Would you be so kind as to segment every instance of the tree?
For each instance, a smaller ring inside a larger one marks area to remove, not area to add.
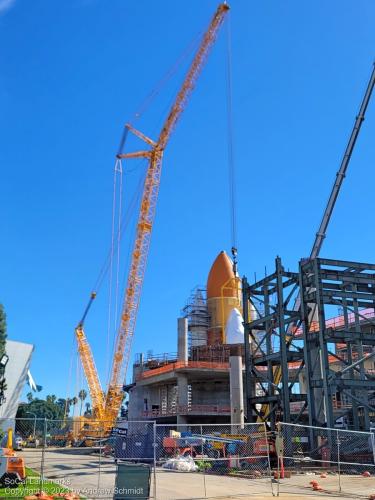
[[[33,400],[34,399],[33,396],[32,392],[28,392],[26,396],[29,403],[31,403]]]
[[[56,405],[63,410],[64,414],[64,418],[65,418],[67,410],[69,409],[68,402],[68,400],[64,398],[60,398],[56,401]]]
[[[70,399],[70,401],[73,406],[73,417],[75,414],[75,408],[78,402],[78,399],[75,395],[74,397]]]
[[[64,409],[60,407],[57,403],[47,400],[37,399],[37,398],[27,403],[20,404],[16,416],[16,432],[25,437],[33,434],[33,430],[34,422],[36,425],[36,433],[43,436],[44,430],[44,419],[57,421],[60,420],[63,424],[64,414]]]
[[[85,411],[84,416],[91,416],[92,414],[91,406],[90,402],[86,402],[85,405],[86,410]]]
[[[81,389],[78,394],[78,396],[81,402],[80,405],[80,417],[82,414],[82,408],[84,400],[87,398],[87,394],[86,390],[82,389]]]
[[[57,398],[56,395],[47,395],[46,400],[48,402],[55,403]]]
[[[0,304],[0,357],[5,353],[6,345],[7,331],[7,327],[6,316],[4,308],[2,304]]]

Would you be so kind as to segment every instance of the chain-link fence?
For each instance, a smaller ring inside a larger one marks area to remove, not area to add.
[[[367,497],[375,492],[374,434],[370,433],[320,427],[312,427],[293,424],[279,423],[278,428],[278,445],[280,456],[277,475],[282,477],[277,486],[278,493],[287,492],[293,487],[309,488],[324,493],[354,494],[356,498]]]
[[[70,498],[93,498],[114,499],[117,491],[116,474],[118,462],[147,464],[154,472],[154,422],[136,422],[118,421],[115,427],[107,422],[83,419],[50,420],[34,418],[0,420],[0,432],[3,448],[11,444],[13,449],[12,455],[22,462],[17,472],[18,478],[12,485],[5,477],[0,489],[0,497],[13,498],[23,498],[43,491],[51,495],[71,494]],[[147,485],[147,491],[135,493],[136,498],[155,498],[155,480],[151,485]],[[2,468],[0,474],[15,474]],[[11,443],[8,436],[12,436]],[[133,490],[127,493],[132,495]],[[126,491],[120,491],[126,495]]]
[[[77,498],[114,498],[116,490],[116,471],[119,464],[147,464],[152,472],[149,489],[144,496],[137,494],[138,498],[148,497],[161,499],[200,498],[220,496],[272,493],[270,454],[265,424],[246,424],[242,427],[229,425],[161,425],[148,421],[135,422],[119,421],[114,428],[104,422],[81,419],[53,420],[30,418],[0,422],[4,441],[10,427],[13,431],[13,448],[26,467],[26,476],[18,488],[6,489],[9,498],[19,498],[42,491],[54,494],[70,491],[77,494]]]
[[[246,424],[242,426],[226,424],[162,425],[158,423],[155,427],[156,473],[157,495],[160,499],[198,498],[272,493],[271,470],[270,458],[266,428],[264,424]],[[170,486],[178,484],[178,488]]]
[[[29,418],[11,420],[0,420],[1,448],[11,444],[14,450],[9,457],[2,457],[0,477],[0,497],[19,498],[42,491],[52,494],[72,492],[79,498],[115,498],[119,467],[133,465],[132,474],[148,470],[148,483],[143,483],[144,489],[134,494],[138,498],[151,498],[162,500],[261,495],[266,496],[292,494],[315,490],[321,495],[337,494],[343,497],[367,498],[375,492],[374,438],[371,433],[279,423],[276,435],[268,432],[265,424],[246,424],[242,426],[226,424],[157,424],[152,421],[118,421],[114,428],[109,423],[84,419],[54,420]],[[21,481],[11,482],[17,475]]]

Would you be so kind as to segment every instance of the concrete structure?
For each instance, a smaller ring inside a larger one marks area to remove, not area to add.
[[[231,417],[231,390],[235,408],[232,412],[237,424],[243,423],[243,388],[242,379],[243,367],[241,346],[243,339],[239,278],[234,274],[232,262],[225,252],[221,252],[215,260],[208,275],[207,284],[207,300],[204,288],[196,288],[184,311],[185,317],[179,318],[177,324],[177,355],[171,354],[145,357],[140,355],[133,367],[133,383],[127,387],[129,394],[129,419],[151,418],[163,422],[184,424],[194,422],[229,422]],[[226,336],[233,342],[240,343],[236,358],[232,360],[233,367],[230,371],[230,352],[231,346],[225,343]]]
[[[233,423],[240,426],[246,421],[258,421],[260,415],[265,417],[272,427],[280,420],[325,425],[318,417],[330,405],[330,423],[345,422],[355,428],[367,429],[370,421],[375,421],[375,370],[373,357],[351,367],[364,356],[373,352],[375,316],[374,308],[369,306],[373,298],[372,291],[375,286],[373,274],[364,272],[365,264],[352,263],[354,271],[348,266],[348,270],[327,272],[327,279],[343,279],[335,302],[344,294],[350,305],[339,318],[332,318],[332,301],[329,312],[320,307],[321,315],[327,314],[324,338],[319,339],[319,326],[314,323],[314,335],[307,335],[308,342],[304,342],[303,318],[300,311],[292,311],[299,292],[300,274],[285,271],[277,259],[277,272],[252,285],[244,281],[243,290],[245,310],[245,343],[242,322],[242,304],[236,303],[236,283],[230,260],[222,251],[211,268],[207,282],[207,300],[203,288],[196,289],[184,311],[185,317],[177,319],[177,354],[166,354],[155,356],[139,356],[133,368],[133,382],[129,386],[129,419],[155,419],[162,423]],[[317,378],[314,373],[321,367],[315,351],[324,353],[325,372]],[[347,280],[350,285],[357,279],[363,284],[366,280],[370,283],[356,292],[348,289]],[[329,300],[334,284],[324,290],[324,300]],[[314,393],[319,392],[325,394],[325,407],[321,398],[314,398]],[[231,288],[228,297],[223,293],[228,283]],[[274,307],[279,301],[284,308]],[[326,378],[326,390],[321,384]],[[307,276],[314,277],[312,269]],[[327,386],[336,388],[327,392]],[[320,326],[325,323],[320,316]],[[309,376],[306,366],[312,370]],[[336,349],[329,353],[335,343]],[[360,295],[360,304],[355,303]],[[245,410],[243,406],[244,397],[246,401]],[[370,266],[372,273],[375,266]]]
[[[237,425],[242,429],[244,426],[244,404],[243,381],[243,365],[242,360],[241,351],[238,347],[232,350],[229,360],[230,368],[230,395],[231,417],[231,423]]]
[[[33,345],[15,341],[7,340],[6,345],[6,352],[9,358],[5,371],[5,378],[7,387],[5,391],[5,402],[0,408],[1,426],[3,429],[13,425],[12,419],[14,419],[16,415],[20,398],[27,379],[32,355],[34,349]]]

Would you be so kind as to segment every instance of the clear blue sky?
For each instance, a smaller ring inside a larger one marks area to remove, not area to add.
[[[1,193],[0,298],[8,313],[9,338],[36,344],[31,371],[47,393],[66,396],[73,332],[110,244],[113,170],[114,157],[124,123],[195,36],[205,27],[217,5],[215,0],[181,2],[140,0],[0,0],[0,131]],[[308,254],[375,57],[375,3],[371,0],[265,1],[233,0],[231,14],[233,65],[233,106],[235,158],[237,177],[238,239],[240,272],[250,278],[272,268],[277,253],[289,268],[296,268],[298,259]],[[229,227],[225,59],[226,37],[223,29],[165,154],[161,189],[133,352],[152,349],[156,352],[175,351],[176,319],[193,286],[205,283],[210,265],[219,251],[231,247]],[[375,233],[373,229],[375,140],[375,105],[372,101],[321,255],[374,262]],[[87,322],[87,332],[102,376],[106,365],[106,331],[108,292],[104,287]],[[146,133],[155,136],[161,116],[181,78],[179,73],[137,125]],[[138,166],[127,174],[124,204],[132,194],[141,170]],[[125,241],[123,251],[125,264],[128,247]]]

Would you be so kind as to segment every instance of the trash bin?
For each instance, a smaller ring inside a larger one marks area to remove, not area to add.
[[[119,462],[117,466],[115,487],[113,499],[116,500],[134,500],[149,499],[150,493],[151,471],[150,465],[144,464],[135,464],[123,462]]]

